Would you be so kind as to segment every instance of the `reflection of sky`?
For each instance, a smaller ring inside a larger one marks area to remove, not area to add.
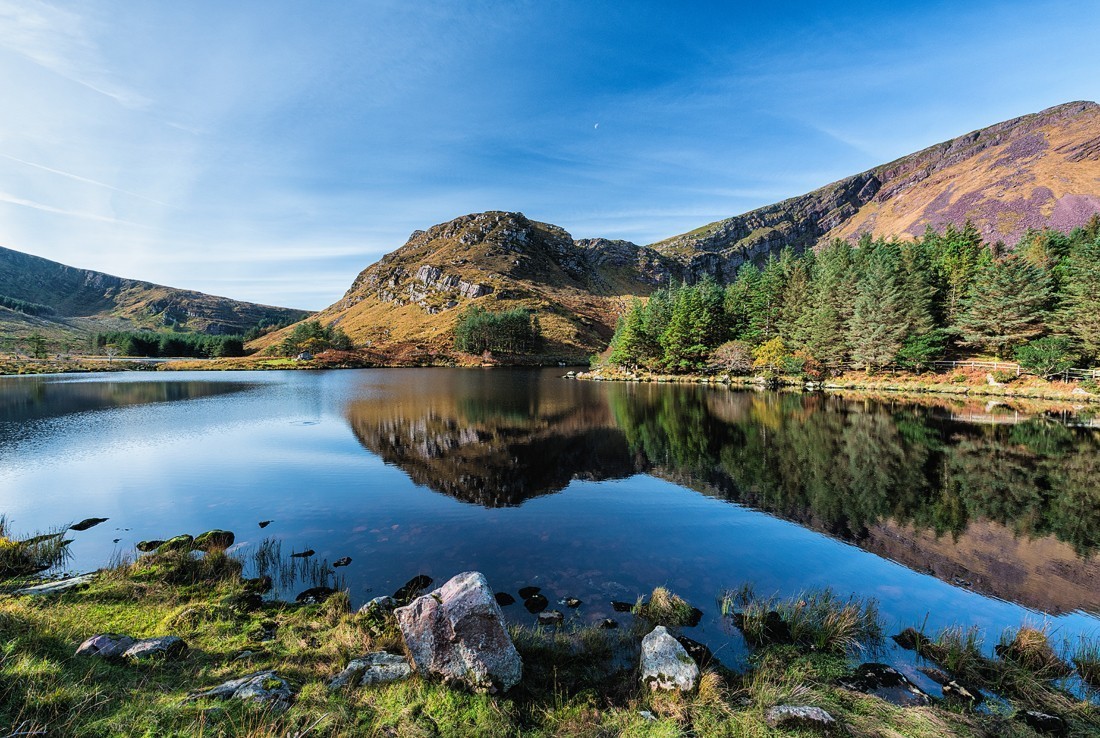
[[[136,541],[217,527],[236,531],[239,547],[248,548],[269,535],[282,538],[284,552],[313,548],[319,558],[353,557],[352,566],[342,570],[355,603],[393,590],[421,571],[440,581],[464,569],[482,570],[496,589],[514,592],[523,585],[540,585],[551,600],[574,595],[586,603],[575,615],[588,622],[610,615],[609,599],[633,600],[658,585],[666,585],[705,610],[708,616],[691,635],[715,648],[740,649],[718,623],[716,598],[722,590],[751,581],[759,594],[793,595],[804,589],[826,586],[879,599],[890,631],[926,622],[930,629],[961,622],[980,625],[994,642],[1001,630],[1035,615],[1020,607],[963,590],[799,526],[644,475],[608,482],[573,481],[562,493],[531,499],[519,507],[489,509],[458,501],[411,483],[402,471],[364,450],[348,427],[341,408],[362,388],[366,372],[267,374],[258,390],[185,402],[133,406],[42,421],[0,468],[0,506],[18,531],[29,532],[88,517],[110,517],[109,522],[72,536],[75,568],[87,569],[107,560],[117,547],[128,552]],[[1062,636],[1097,627],[1097,619],[1078,613],[1052,619]],[[519,605],[505,610],[518,621],[531,619]],[[256,523],[269,519],[276,521],[264,531]]]

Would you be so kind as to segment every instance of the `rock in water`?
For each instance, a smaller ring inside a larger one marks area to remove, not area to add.
[[[520,589],[518,592],[521,599],[528,599],[541,592],[541,588],[536,586],[527,586]]]
[[[524,604],[525,608],[532,614],[536,614],[540,613],[548,607],[549,603],[547,599],[544,595],[536,593],[525,599]]]
[[[333,562],[333,568],[342,567],[346,567],[352,563],[352,557],[342,557]]]
[[[266,521],[260,521],[258,525],[262,529],[267,527],[274,521],[268,520],[264,520]]]
[[[632,612],[634,604],[621,601],[612,601],[611,606],[615,612],[624,613]]]
[[[433,579],[427,575],[421,574],[411,579],[394,593],[393,598],[401,605],[406,605],[430,587],[433,583]]]
[[[119,659],[135,643],[134,639],[126,635],[108,633],[94,636],[84,641],[76,650],[76,656],[94,656],[105,659]]]
[[[272,671],[264,671],[226,682],[211,689],[190,695],[189,699],[234,699],[262,703],[278,710],[288,707],[293,694],[288,682]]]
[[[311,549],[306,550],[301,552],[295,552],[291,554],[291,558],[307,558],[312,557],[315,553],[315,551]]]
[[[79,531],[84,531],[109,520],[109,518],[87,518],[71,526],[70,525],[70,530]]]
[[[498,604],[503,607],[509,606],[515,603],[515,598],[511,594],[504,592],[499,592],[495,594],[495,598]]]
[[[411,668],[403,656],[391,654],[386,652],[376,652],[351,661],[346,668],[329,683],[329,688],[335,690],[351,685],[362,686],[368,686],[376,684],[383,684],[407,678],[411,673]]]
[[[827,732],[836,726],[836,720],[826,711],[820,707],[781,705],[769,709],[765,716],[765,720],[771,728],[800,729],[818,730]]]
[[[208,552],[215,550],[224,550],[232,546],[235,540],[234,532],[214,529],[201,534],[195,538],[192,545],[193,549]]]
[[[175,636],[166,636],[139,640],[123,653],[123,657],[132,661],[152,660],[156,659],[163,660],[178,660],[184,658],[189,648],[183,640]]]
[[[476,691],[506,691],[519,683],[522,675],[522,661],[507,632],[502,613],[484,576],[478,572],[466,572],[455,576],[438,589],[395,611],[406,645],[412,657],[415,669],[427,675],[437,676],[447,683],[462,685]]]
[[[642,641],[641,660],[642,682],[649,686],[651,690],[679,690],[685,692],[695,689],[700,673],[699,667],[679,642],[671,636],[664,626],[657,626],[654,630],[644,637]]]
[[[141,552],[145,553],[149,553],[154,551],[166,542],[162,540],[144,540],[136,544],[136,549]]]

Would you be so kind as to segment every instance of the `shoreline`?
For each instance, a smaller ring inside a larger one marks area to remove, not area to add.
[[[1011,384],[967,383],[949,381],[946,375],[902,375],[900,381],[896,376],[894,381],[847,375],[841,378],[816,382],[809,382],[792,377],[782,377],[771,382],[761,377],[735,376],[712,376],[692,374],[668,375],[644,372],[628,373],[598,369],[585,372],[577,372],[571,378],[582,381],[601,381],[646,384],[694,384],[735,389],[751,389],[756,390],[777,389],[802,392],[819,392],[839,394],[846,392],[880,392],[901,395],[941,396],[958,398],[969,397],[994,400],[999,399],[1020,399],[1082,403],[1100,403],[1100,394],[1092,394],[1081,388],[1078,383],[1049,382],[1032,378],[1029,382],[1041,382],[1042,384],[1026,383],[1015,387]]]

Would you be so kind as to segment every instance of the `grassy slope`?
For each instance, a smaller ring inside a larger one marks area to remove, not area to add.
[[[73,267],[0,247],[0,295],[51,306],[56,312],[55,316],[32,317],[0,307],[0,333],[9,336],[25,336],[37,330],[57,342],[67,338],[77,340],[97,331],[146,328],[163,329],[166,319],[174,319],[189,331],[243,332],[263,318],[273,322],[298,319],[306,315],[305,311],[249,303],[105,274]]]
[[[714,222],[651,245],[659,251],[689,259],[709,239],[718,239],[706,248],[735,252],[748,249],[769,236],[773,251],[787,244],[803,248],[839,238],[854,238],[865,232],[888,238],[920,234],[928,223],[940,229],[948,220],[960,226],[970,217],[988,239],[1015,243],[1028,226],[1039,227],[1049,225],[1066,230],[1083,223],[1100,208],[1100,107],[1093,104],[1072,103],[988,127],[934,146],[799,196],[740,215]],[[1075,216],[1061,213],[1055,222],[1049,222],[1058,200],[1068,195],[1083,198],[1092,204]],[[873,177],[882,184],[876,195],[852,207],[845,203],[861,189],[861,182]],[[1051,196],[1031,199],[1038,188],[1049,188]]]

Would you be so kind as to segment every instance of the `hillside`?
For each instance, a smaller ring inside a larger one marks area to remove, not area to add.
[[[840,238],[852,240],[867,232],[876,237],[919,236],[928,226],[940,230],[949,223],[960,226],[970,219],[986,240],[1015,244],[1028,228],[1050,227],[1065,231],[1084,224],[1100,207],[1100,106],[1093,102],[1073,102],[983,128],[833,183],[812,192],[711,224],[651,245],[654,251],[682,263],[690,275],[709,273],[730,279],[741,264],[789,246],[804,250]]]
[[[545,355],[578,359],[607,344],[626,296],[649,293],[679,269],[673,261],[649,249],[626,242],[601,239],[576,241],[560,227],[532,221],[519,213],[491,212],[468,215],[411,235],[406,244],[360,273],[342,299],[316,316],[321,322],[338,324],[355,342],[398,358],[428,356],[449,352],[457,318],[471,303],[491,311],[522,307],[537,311],[546,340]],[[280,339],[281,333],[260,339],[254,346],[265,347]]]
[[[492,212],[468,215],[412,234],[407,243],[360,273],[342,299],[317,315],[324,323],[340,325],[356,343],[397,361],[433,361],[450,352],[457,318],[470,304],[494,311],[520,306],[537,311],[547,342],[545,356],[578,359],[604,348],[630,295],[647,295],[660,285],[710,274],[728,283],[746,260],[759,262],[787,246],[800,250],[818,247],[839,237],[853,242],[863,234],[904,239],[921,235],[927,229],[972,222],[986,241],[1013,244],[1030,228],[1050,227],[1065,231],[1085,224],[1100,208],[1100,105],[1077,101],[981,129],[796,197],[647,246],[604,239],[575,240],[561,227],[533,221],[518,213]],[[278,332],[253,344],[266,349],[286,334]]]
[[[248,303],[69,266],[31,255],[0,247],[0,332],[9,337],[20,337],[38,331],[57,343],[77,341],[96,331],[148,329],[161,330],[174,326],[186,331],[215,335],[242,333],[262,320],[272,323],[300,320],[308,315],[307,311]]]

